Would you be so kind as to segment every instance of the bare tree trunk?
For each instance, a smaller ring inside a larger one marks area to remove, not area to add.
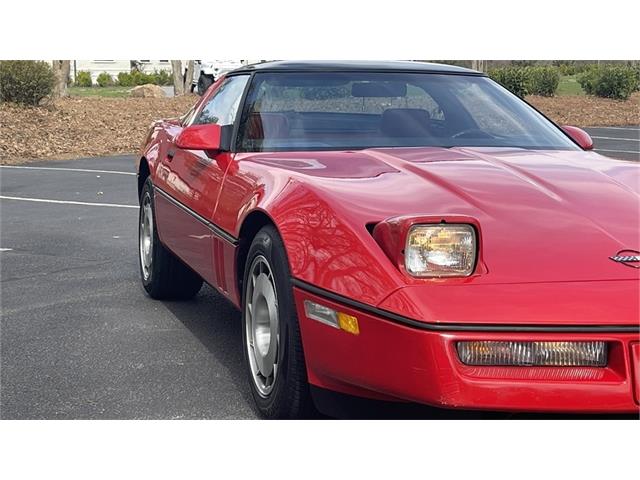
[[[483,72],[485,71],[485,61],[483,60],[472,60],[472,69]]]
[[[183,91],[184,95],[191,92],[191,87],[193,78],[194,68],[194,61],[190,59],[187,63],[187,67],[184,79]]]
[[[70,60],[52,60],[52,68],[56,77],[56,82],[54,86],[53,94],[54,98],[64,97],[68,95],[67,89],[67,85],[69,81],[70,73]]]
[[[182,60],[171,60],[171,62],[173,73],[174,95],[177,96],[184,94],[184,81],[182,71]]]

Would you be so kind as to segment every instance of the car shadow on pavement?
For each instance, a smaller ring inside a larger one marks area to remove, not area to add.
[[[255,411],[244,368],[242,349],[241,313],[228,301],[209,286],[204,286],[200,293],[192,301],[182,302],[162,302],[172,313],[207,349],[227,370],[230,378],[243,400]],[[322,411],[318,418],[352,419],[515,419],[637,419],[637,416],[587,415],[515,414],[500,412],[473,411],[440,409],[412,403],[401,403],[372,400],[341,394],[320,389],[313,389],[315,400]]]
[[[197,296],[192,300],[183,302],[173,301],[162,301],[165,306],[207,349],[226,369],[233,384],[241,394],[243,401],[247,403],[253,408],[253,401],[248,386],[243,362],[240,312],[229,302],[211,287],[205,285]]]

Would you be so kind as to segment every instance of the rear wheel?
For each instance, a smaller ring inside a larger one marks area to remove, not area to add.
[[[153,196],[153,186],[149,176],[145,182],[140,199],[139,224],[139,262],[142,284],[148,294],[154,299],[186,299],[191,298],[197,294],[203,283],[202,278],[190,269],[161,244],[157,235],[155,211]]]
[[[246,368],[253,397],[259,413],[265,417],[274,419],[305,418],[313,415],[314,411],[310,395],[305,363],[286,254],[281,238],[274,227],[268,225],[258,232],[251,245],[245,266],[243,296],[243,348]]]

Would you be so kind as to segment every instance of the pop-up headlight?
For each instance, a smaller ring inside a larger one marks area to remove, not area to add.
[[[472,274],[475,265],[477,249],[475,229],[470,225],[466,224],[436,224],[432,225],[415,225],[411,227],[407,235],[405,250],[405,267],[408,273],[417,277],[433,277],[468,276]]]

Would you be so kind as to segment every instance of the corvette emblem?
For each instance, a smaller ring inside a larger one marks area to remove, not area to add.
[[[637,269],[640,268],[640,252],[632,250],[621,250],[615,255],[608,258],[616,262],[621,263],[626,266]]]

